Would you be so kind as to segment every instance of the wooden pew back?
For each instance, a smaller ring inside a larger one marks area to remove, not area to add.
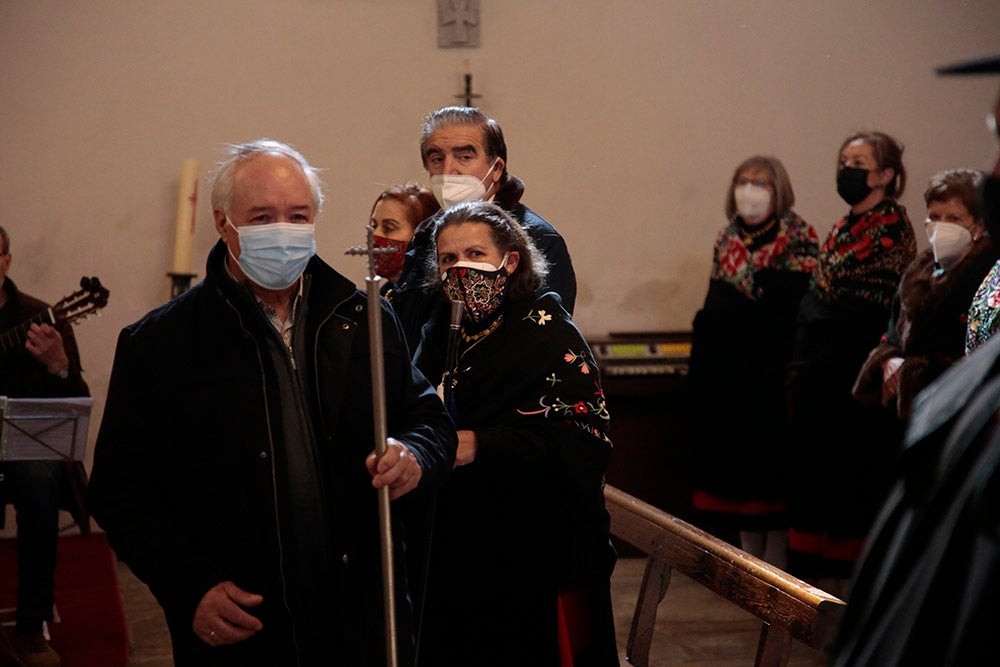
[[[627,659],[631,665],[647,666],[657,608],[666,593],[671,571],[675,569],[762,620],[762,629],[755,665],[759,667],[782,667],[787,664],[794,639],[816,649],[827,650],[833,640],[845,605],[843,601],[715,537],[612,486],[605,487],[606,504],[611,515],[611,533],[648,554],[647,564],[636,606],[627,645]]]

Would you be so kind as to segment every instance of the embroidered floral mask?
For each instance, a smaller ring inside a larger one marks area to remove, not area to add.
[[[499,314],[506,298],[509,277],[505,267],[507,259],[506,253],[497,268],[487,263],[477,262],[458,262],[446,270],[442,275],[444,289],[449,299],[460,301],[465,305],[463,320],[474,328],[479,329],[493,321]]]

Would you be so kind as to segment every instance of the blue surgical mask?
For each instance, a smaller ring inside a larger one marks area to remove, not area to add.
[[[240,250],[240,258],[234,258],[248,278],[261,287],[272,290],[280,290],[289,287],[299,279],[316,250],[313,224],[279,222],[260,225],[245,225],[237,228],[227,217],[227,223],[235,229],[238,235]]]

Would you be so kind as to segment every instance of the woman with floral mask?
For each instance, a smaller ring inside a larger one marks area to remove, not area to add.
[[[904,207],[896,200],[904,191],[907,176],[902,162],[903,145],[883,132],[859,132],[848,137],[839,148],[836,178],[837,192],[850,209],[833,227],[820,248],[818,264],[808,291],[800,303],[790,379],[791,407],[789,572],[841,595],[858,556],[884,491],[883,480],[899,439],[891,434],[899,421],[879,409],[861,405],[850,395],[857,373],[886,328],[892,301],[904,270],[916,256],[916,238]]]
[[[786,563],[788,521],[784,469],[787,441],[784,370],[791,356],[796,311],[817,262],[818,240],[815,230],[792,210],[796,198],[783,163],[774,157],[754,156],[738,165],[728,188],[725,210],[729,223],[717,235],[709,288],[703,306],[694,319],[689,381],[694,401],[694,430],[701,434],[694,455],[694,493],[692,503],[698,525],[738,542],[741,548],[782,568]]]
[[[428,269],[434,283],[454,302],[462,303],[461,320],[455,322],[456,353],[447,355],[449,321],[426,324],[415,362],[434,384],[441,381],[446,404],[455,423],[460,443],[454,469],[438,498],[420,651],[421,664],[439,666],[560,665],[560,656],[573,656],[577,664],[618,665],[610,598],[610,577],[616,557],[609,541],[609,516],[603,501],[602,483],[611,449],[608,414],[593,354],[554,292],[537,296],[547,265],[519,225],[504,210],[489,202],[474,202],[446,209],[434,231],[436,261]]]
[[[974,322],[968,316],[970,304],[977,289],[997,259],[997,249],[984,228],[979,191],[983,176],[981,172],[969,169],[941,171],[931,179],[923,197],[927,205],[926,232],[931,245],[911,263],[904,274],[893,304],[892,318],[880,344],[873,349],[859,374],[853,390],[855,397],[868,404],[894,407],[901,421],[908,419],[915,396],[948,367],[964,355],[967,324]]]

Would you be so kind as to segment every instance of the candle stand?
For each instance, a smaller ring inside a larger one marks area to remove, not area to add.
[[[190,288],[192,279],[198,274],[190,273],[184,273],[168,272],[167,274],[171,280],[171,299],[176,297],[182,294]]]

